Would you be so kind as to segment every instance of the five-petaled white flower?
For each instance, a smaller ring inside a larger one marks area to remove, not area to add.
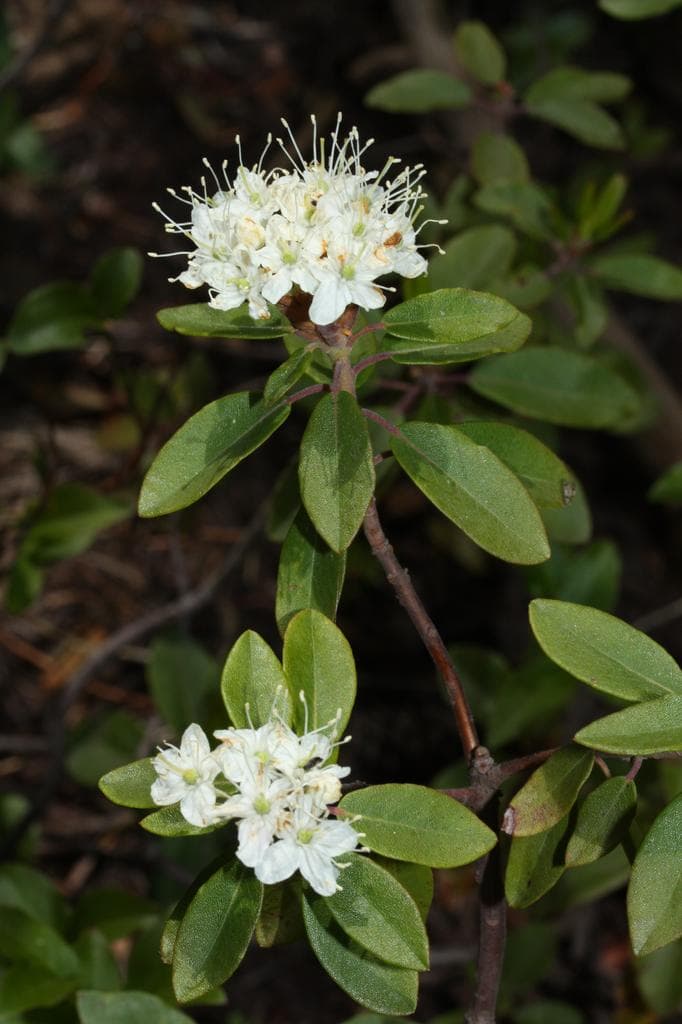
[[[169,744],[152,761],[158,777],[151,787],[151,796],[155,803],[161,806],[171,805],[179,802],[182,815],[190,823],[199,827],[204,827],[212,823],[216,799],[216,792],[213,782],[221,768],[211,752],[209,742],[202,729],[193,723],[183,733],[179,748]]]
[[[388,173],[400,160],[390,157],[381,171],[367,171],[361,161],[372,140],[361,146],[356,127],[342,139],[340,114],[326,152],[324,139],[318,139],[315,117],[311,118],[314,130],[312,159],[306,162],[285,120],[294,153],[290,153],[281,139],[277,140],[292,167],[265,171],[262,164],[273,139],[269,139],[257,165],[245,168],[238,136],[240,163],[232,180],[222,164],[223,182],[204,160],[214,179],[214,190],[203,177],[201,193],[185,185],[183,197],[170,188],[171,195],[189,205],[189,219],[178,223],[156,206],[166,219],[166,231],[184,235],[195,248],[161,255],[188,256],[188,268],[175,279],[190,288],[208,285],[210,306],[227,311],[247,303],[251,318],[267,319],[270,315],[268,303],[277,303],[296,287],[311,296],[309,317],[318,326],[334,322],[351,303],[368,311],[384,306],[386,287],[375,282],[391,272],[411,279],[427,272],[427,262],[420,252],[415,226],[425,194],[419,184],[425,172],[422,166],[406,167],[389,180]]]

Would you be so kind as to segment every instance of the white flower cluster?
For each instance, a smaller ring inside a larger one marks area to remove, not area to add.
[[[340,140],[340,115],[326,155],[324,139],[318,140],[314,116],[313,160],[305,161],[285,121],[295,152],[292,157],[281,139],[277,139],[292,166],[265,172],[262,166],[271,138],[257,166],[244,167],[241,154],[236,174],[230,181],[223,162],[223,184],[206,161],[218,188],[211,196],[204,177],[202,195],[185,186],[183,197],[170,188],[170,194],[191,206],[190,220],[178,224],[154,204],[167,220],[166,231],[185,235],[196,249],[163,255],[188,255],[189,267],[175,279],[192,289],[208,284],[211,307],[228,311],[247,302],[251,318],[269,318],[268,303],[277,303],[296,286],[312,297],[309,316],[313,323],[324,326],[336,320],[351,303],[367,310],[383,306],[385,289],[375,283],[379,277],[393,272],[412,279],[426,272],[428,263],[419,252],[414,224],[424,195],[419,183],[425,172],[421,165],[404,169],[389,181],[386,176],[398,160],[390,157],[382,171],[365,171],[360,159],[373,140],[361,146],[356,128]]]
[[[335,858],[356,849],[362,836],[348,822],[329,816],[329,805],[337,802],[341,795],[341,780],[351,769],[327,763],[335,746],[329,736],[337,724],[337,718],[324,727],[299,736],[274,715],[265,725],[255,728],[217,730],[213,735],[222,742],[213,751],[201,727],[193,723],[184,731],[179,748],[168,744],[152,761],[158,777],[150,788],[154,803],[163,806],[179,803],[182,816],[192,825],[206,827],[238,819],[238,858],[246,865],[253,868],[258,879],[267,885],[285,880],[298,870],[317,893],[328,897],[336,891],[340,865]]]

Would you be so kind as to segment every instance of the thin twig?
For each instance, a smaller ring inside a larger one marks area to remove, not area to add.
[[[312,395],[319,393],[325,389],[326,385],[319,383],[304,388],[285,399],[286,403],[290,405]]]
[[[353,344],[359,340],[362,337],[370,333],[374,333],[386,329],[386,324],[382,322],[367,325],[351,336],[350,343]],[[390,358],[392,354],[390,355],[386,355],[386,358]]]
[[[401,437],[401,432],[395,425],[373,410],[366,408],[361,408],[362,415],[366,418],[378,424],[392,436]]]
[[[381,352],[365,357],[353,366],[353,371],[356,377],[365,369],[379,363],[393,358],[394,354],[393,352]]]
[[[471,761],[479,742],[471,711],[462,684],[437,628],[429,616],[406,571],[400,564],[384,532],[379,518],[375,498],[370,503],[363,524],[365,534],[373,553],[384,569],[388,581],[411,620],[442,678],[452,705],[459,735],[467,762]]]
[[[633,760],[630,769],[626,775],[626,780],[631,781],[635,779],[641,768],[643,763],[643,757],[639,756],[633,757]]]
[[[123,626],[98,647],[73,675],[61,693],[55,707],[48,708],[48,744],[50,763],[44,782],[24,816],[8,833],[0,847],[0,859],[11,855],[31,824],[38,819],[56,791],[62,775],[66,738],[65,715],[90,679],[106,662],[123,648],[140,640],[154,630],[172,621],[195,613],[210,601],[219,586],[240,563],[247,550],[261,531],[266,517],[266,505],[263,506],[242,533],[240,539],[231,547],[222,564],[193,589],[162,606],[155,608],[140,618]]]
[[[488,855],[480,888],[479,941],[476,988],[470,1009],[465,1018],[467,1024],[496,1024],[496,1007],[504,960],[507,914],[501,871],[499,845]]]

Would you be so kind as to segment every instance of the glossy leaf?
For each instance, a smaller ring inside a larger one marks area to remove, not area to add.
[[[547,831],[526,837],[513,837],[510,847],[505,876],[505,892],[508,903],[515,909],[522,909],[529,906],[538,900],[558,882],[565,870],[562,846],[569,823],[568,815]]]
[[[572,501],[577,486],[574,476],[562,460],[532,434],[518,427],[495,421],[476,420],[457,424],[457,429],[478,444],[489,448],[521,481],[536,504],[543,508],[562,508]]]
[[[468,382],[474,391],[518,413],[561,425],[588,428],[602,428],[617,427],[636,413],[640,406],[639,396],[622,377],[587,355],[557,348],[532,348],[519,352],[502,355],[478,364],[471,372]]]
[[[522,837],[535,835],[549,830],[565,817],[573,806],[582,787],[589,776],[594,762],[594,754],[574,746],[568,746],[558,751],[534,771],[528,780],[514,796],[504,816],[503,827],[509,834]]]
[[[288,725],[292,720],[292,703],[286,676],[279,660],[269,645],[255,631],[249,630],[241,635],[233,646],[227,659],[222,673],[221,688],[224,703],[233,725],[238,728],[260,727],[272,718],[274,709]],[[248,715],[246,708],[249,704]]]
[[[171,1007],[156,995],[144,991],[105,992],[82,990],[77,995],[77,1007],[80,1024],[191,1024],[191,1018],[180,1011]]]
[[[523,183],[529,180],[530,174],[528,162],[524,151],[512,137],[501,133],[483,132],[477,136],[472,147],[471,162],[472,173],[481,186],[501,182]]]
[[[317,404],[310,418],[301,443],[299,471],[300,490],[304,506],[317,531],[333,551],[341,553],[349,546],[360,527],[374,490],[375,476],[372,451],[366,422],[354,398],[346,392],[325,395]]]
[[[658,815],[641,845],[635,859],[627,895],[628,917],[633,948],[637,955],[650,953],[682,936],[682,845],[679,840],[682,833],[682,796],[679,796]]]
[[[370,787],[346,794],[339,805],[349,815],[362,815],[357,827],[364,834],[363,841],[369,848],[388,857],[436,867],[454,867],[469,863],[481,857],[496,844],[495,834],[464,806],[446,795],[425,787],[408,784],[389,784]]]
[[[227,311],[215,309],[205,303],[195,303],[160,310],[157,314],[158,322],[167,330],[196,337],[207,337],[249,339],[276,339],[291,331],[291,324],[275,306],[269,306],[270,318],[255,320],[249,316],[245,306]]]
[[[121,247],[107,251],[95,264],[90,277],[90,289],[98,313],[105,318],[120,316],[139,291],[143,269],[143,262],[141,254],[138,250],[130,247]]]
[[[290,620],[284,636],[283,665],[292,693],[296,694],[294,705],[294,724],[300,732],[306,725],[309,730],[320,728],[333,720],[340,708],[341,712],[336,731],[341,736],[351,714],[356,692],[356,675],[353,655],[349,644],[337,626],[317,610],[310,609],[299,612]],[[301,690],[305,697],[305,708],[297,696]]]
[[[506,275],[510,270],[516,251],[516,239],[510,230],[499,224],[476,226],[461,232],[444,244],[445,254],[433,256],[429,263],[428,278],[432,289],[444,289],[455,286],[470,289],[475,289],[488,286],[498,278]]]
[[[575,867],[590,863],[610,852],[625,836],[636,810],[637,794],[634,782],[621,775],[606,780],[588,795],[580,807],[566,851],[565,862],[568,867]]]
[[[241,961],[249,944],[261,908],[263,888],[251,869],[244,866],[236,858],[219,869],[199,887],[184,915],[175,943],[173,957],[173,987],[179,1002],[190,1002],[227,980]]]
[[[298,349],[271,374],[266,383],[263,394],[264,403],[268,406],[275,404],[304,376],[312,360],[313,353],[303,347]]]
[[[444,72],[430,69],[412,69],[394,76],[371,89],[365,98],[366,104],[370,107],[390,112],[401,113],[423,113],[435,110],[461,108],[467,106],[473,97],[470,87],[460,80]]]
[[[628,701],[646,701],[669,694],[682,695],[682,671],[672,657],[659,645],[645,634],[615,617],[596,609],[561,601],[539,599],[532,602],[529,611],[531,626],[538,641],[549,657],[567,671],[594,688]]]
[[[139,502],[139,514],[145,518],[160,515],[184,508],[198,500],[243,459],[263,443],[288,417],[290,410],[288,404],[267,408],[250,392],[240,392],[217,400],[207,405],[194,415],[169,439],[156,456],[143,481]]]
[[[682,750],[682,695],[673,695],[634,705],[595,721],[578,732],[575,737],[576,742],[609,753],[634,756],[655,754]]]
[[[151,787],[157,777],[151,758],[143,758],[115,769],[102,776],[99,781],[99,788],[110,801],[121,806],[144,809],[156,806],[151,797]]]
[[[500,44],[487,26],[482,21],[462,21],[458,26],[454,36],[455,51],[459,60],[470,74],[481,83],[488,85],[494,85],[504,79],[506,70],[506,56]]]
[[[536,507],[518,478],[487,448],[477,444],[456,428],[437,424],[411,422],[402,426],[400,435],[392,439],[392,450],[403,469],[438,509],[458,526],[482,548],[507,561],[524,564],[533,564],[548,558],[550,553],[544,529]]]
[[[417,1000],[418,976],[416,971],[390,965],[378,960],[348,937],[340,928],[332,916],[326,900],[308,891],[303,893],[303,913],[306,930],[311,947],[321,964],[334,981],[357,1002],[371,1010],[384,1014],[410,1014],[415,1010]]]
[[[338,924],[347,935],[379,960],[396,966],[417,970],[428,970],[428,939],[417,905],[393,875],[365,856],[351,853],[347,858],[349,866],[343,870],[343,888],[327,899],[327,905]]]
[[[279,629],[283,632],[292,616],[302,609],[311,608],[321,612],[331,620],[335,618],[345,576],[346,554],[334,552],[317,534],[305,512],[301,510],[290,527],[281,550],[277,580],[276,605],[275,613]]]
[[[591,262],[591,270],[601,281],[605,287],[661,300],[682,300],[682,268],[674,265],[653,255],[634,253],[615,253],[598,257]]]

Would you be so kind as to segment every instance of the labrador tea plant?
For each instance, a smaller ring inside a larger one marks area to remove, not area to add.
[[[638,394],[625,378],[583,353],[541,343],[534,328],[530,316],[502,295],[452,285],[428,290],[433,276],[445,284],[449,246],[429,264],[422,234],[443,240],[444,217],[424,218],[423,169],[388,160],[381,170],[366,170],[367,148],[354,128],[344,135],[340,120],[329,139],[319,137],[315,121],[312,158],[304,157],[291,136],[269,142],[258,164],[216,174],[210,166],[200,188],[170,192],[185,217],[164,213],[167,231],[184,239],[186,266],[175,280],[190,289],[208,287],[209,301],[162,310],[158,320],[170,331],[219,338],[282,339],[288,355],[259,394],[239,391],[198,410],[164,445],[147,472],[138,503],[141,516],[160,516],[191,506],[275,432],[300,402],[309,416],[300,443],[297,502],[281,550],[275,614],[282,637],[281,659],[257,632],[247,631],[232,646],[221,677],[225,724],[209,739],[200,724],[189,722],[177,745],[106,774],[99,785],[112,802],[149,811],[141,825],[159,836],[186,836],[221,830],[222,852],[195,880],[168,919],[161,941],[161,958],[172,966],[174,991],[181,1004],[199,999],[232,976],[252,939],[267,947],[304,934],[323,968],[353,1000],[377,1014],[410,1015],[416,1008],[420,972],[430,967],[425,921],[432,895],[432,870],[477,863],[481,905],[477,982],[466,1020],[473,1024],[493,1022],[504,955],[507,907],[526,908],[551,889],[563,874],[598,861],[621,845],[633,862],[627,897],[632,946],[638,956],[659,949],[682,935],[682,797],[674,798],[643,830],[630,829],[638,806],[636,779],[642,761],[682,749],[682,673],[672,658],[647,636],[599,608],[540,596],[530,604],[530,626],[547,658],[572,676],[624,706],[580,729],[566,746],[501,762],[481,743],[461,673],[383,530],[376,499],[399,468],[443,515],[488,554],[519,566],[537,566],[551,558],[550,538],[587,507],[576,476],[552,449],[505,414],[465,414],[443,421],[426,402],[390,412],[377,400],[386,379],[472,362],[472,388],[508,409],[543,418],[534,407],[533,382],[545,372],[563,377],[563,397],[550,421],[598,427],[637,416]],[[441,676],[469,773],[469,786],[454,790],[410,784],[353,784],[346,730],[357,691],[353,652],[334,620],[343,585],[347,550],[361,530]],[[382,86],[373,103],[400,110],[400,95],[428,110],[422,90],[444,86],[415,72],[415,81]],[[584,198],[582,217],[604,236],[617,213],[619,186]],[[560,272],[526,267],[524,279],[536,288],[499,288],[527,309],[544,301]],[[597,294],[560,279],[588,343]],[[533,236],[528,197],[534,188],[536,217],[545,217],[539,186],[517,181],[517,227]],[[504,219],[513,183],[488,182],[479,206]],[[496,246],[512,234],[492,221],[469,229]],[[485,144],[508,163],[515,143],[502,135]],[[281,148],[281,167],[265,171],[266,154],[271,146]],[[384,309],[401,276],[409,297]],[[576,71],[569,84],[575,100],[585,84]],[[571,129],[546,99],[545,115]],[[451,85],[450,106],[462,106],[462,91]],[[488,165],[479,142],[478,171]]]

